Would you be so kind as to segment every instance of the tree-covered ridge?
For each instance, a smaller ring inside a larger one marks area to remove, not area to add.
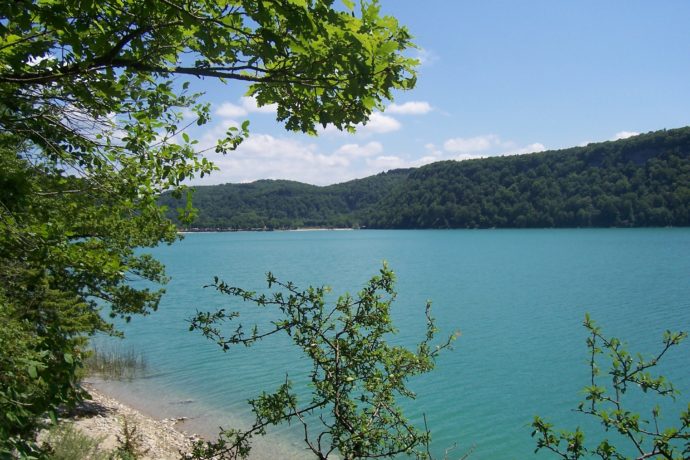
[[[560,151],[459,162],[440,162],[417,170],[410,175],[404,185],[383,198],[377,207],[371,210],[366,220],[369,226],[387,228],[542,227],[683,226],[690,224],[690,129],[685,129],[660,131],[620,141],[599,143]]]
[[[556,151],[461,161],[442,161],[416,169],[392,171],[363,179],[325,187],[320,187],[285,181],[260,181],[250,184],[197,187],[194,204],[199,208],[199,217],[193,226],[204,228],[293,228],[311,226],[389,228],[460,228],[601,227],[690,226],[690,127],[649,133],[623,140],[605,142]],[[174,205],[169,197],[164,202]]]
[[[395,170],[365,178],[325,187],[320,187],[287,180],[262,180],[247,184],[226,184],[214,186],[197,187],[194,191],[193,201],[198,213],[191,228],[214,229],[271,229],[313,227],[350,227],[359,225],[358,213],[376,204],[388,191],[406,178],[410,170]],[[169,194],[161,197],[161,202],[170,208],[172,217],[172,210],[181,204]]]

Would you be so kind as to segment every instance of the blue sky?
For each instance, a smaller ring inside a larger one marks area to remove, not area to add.
[[[416,53],[422,61],[416,89],[396,94],[395,102],[354,135],[327,130],[316,137],[286,132],[269,107],[258,110],[252,100],[242,98],[247,87],[231,81],[227,86],[205,80],[200,87],[212,104],[213,122],[192,133],[205,145],[211,145],[229,126],[249,118],[251,135],[236,151],[224,156],[208,155],[222,169],[197,184],[253,181],[259,179],[289,179],[320,185],[336,183],[400,167],[418,166],[439,160],[464,159],[562,148],[690,124],[690,0],[635,1],[497,0],[468,1],[454,0],[381,0],[382,12],[396,16],[412,33],[420,48]]]

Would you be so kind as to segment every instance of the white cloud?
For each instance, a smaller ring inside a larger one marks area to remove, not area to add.
[[[271,114],[276,112],[277,108],[277,104],[271,104],[259,107],[255,98],[253,97],[244,96],[239,99],[239,105],[231,102],[223,102],[216,108],[215,113],[218,116],[225,118],[233,118],[244,117],[251,113]]]
[[[379,171],[383,171],[393,169],[403,168],[408,167],[409,163],[403,159],[397,156],[389,155],[382,155],[375,158],[367,159],[366,162],[368,166],[374,170]]]
[[[432,109],[431,105],[427,102],[423,101],[411,101],[399,105],[394,103],[387,107],[386,111],[391,114],[410,115],[422,115],[427,113],[431,111]]]
[[[545,145],[537,142],[538,143],[533,143],[523,147],[513,148],[515,149],[503,151],[498,155],[519,155],[532,153],[545,151],[546,149]]]
[[[269,104],[259,107],[256,98],[253,96],[245,96],[240,98],[241,103],[243,108],[247,111],[253,113],[264,113],[268,114],[276,112],[278,104]]]
[[[365,125],[358,125],[357,129],[358,131],[366,134],[379,134],[391,132],[399,130],[401,127],[401,123],[394,118],[374,111],[371,115],[367,124]]]
[[[479,136],[467,138],[452,138],[445,141],[443,145],[445,151],[451,153],[456,154],[452,159],[461,160],[479,158],[490,156],[500,156],[524,154],[542,151],[546,150],[545,145],[537,142],[529,144],[525,146],[520,146],[513,141],[504,141],[497,135],[490,134],[490,135]]]
[[[540,151],[546,149],[542,143],[519,144],[513,141],[505,141],[495,134],[470,137],[455,137],[439,143],[419,143],[416,152],[411,144],[403,151],[388,152],[381,142],[367,138],[374,134],[391,132],[401,128],[401,124],[395,118],[375,112],[366,126],[360,127],[359,134],[343,142],[332,145],[332,140],[323,140],[294,135],[276,135],[254,132],[235,150],[225,155],[216,154],[213,150],[218,138],[222,138],[229,127],[238,127],[238,121],[228,117],[222,117],[206,129],[199,139],[199,149],[208,149],[208,157],[221,169],[203,180],[195,180],[195,184],[239,183],[265,179],[286,179],[321,185],[332,184],[368,176],[392,169],[418,167],[437,161],[454,159],[459,160],[500,155],[512,155]],[[238,107],[244,108],[240,99],[240,104],[225,107],[227,115]]]
[[[287,179],[322,185],[345,181],[357,177],[351,167],[351,159],[341,154],[325,154],[320,152],[316,144],[288,138],[281,138],[266,134],[253,133],[235,150],[223,155],[213,153],[208,156],[220,169],[207,178],[193,182],[197,184],[214,184],[230,182],[236,183],[249,182],[261,179]],[[215,142],[214,136],[224,131],[222,126],[211,130],[203,138],[202,143],[213,139],[212,146]]]
[[[324,135],[345,137],[358,138],[367,138],[377,134],[384,134],[400,130],[402,125],[397,119],[379,112],[373,112],[370,116],[367,124],[361,123],[355,126],[356,132],[353,134],[345,130],[340,130],[332,125],[327,125],[325,128],[321,126],[317,126],[317,132]]]
[[[229,126],[236,126],[236,121],[228,119],[223,119],[207,130],[200,140],[199,148],[210,148],[206,156],[220,169],[206,178],[193,180],[193,184],[243,183],[263,179],[282,179],[295,180],[312,184],[326,185],[369,176],[389,169],[413,166],[413,162],[394,156],[385,154],[383,144],[376,141],[344,144],[329,152],[322,150],[317,143],[298,137],[278,137],[263,133],[253,133],[235,150],[223,155],[213,152],[216,140],[221,137]]]
[[[629,131],[623,131],[616,133],[612,140],[617,140],[626,139],[640,134],[639,132]]]
[[[354,135],[345,130],[340,130],[335,125],[329,124],[325,127],[317,123],[316,127],[317,135],[320,136],[322,135],[336,137],[354,137]],[[361,124],[357,128],[361,130]]]
[[[346,144],[337,149],[335,153],[337,155],[341,155],[347,157],[368,157],[379,154],[383,152],[383,147],[381,143],[377,142],[369,142],[369,143],[362,145],[354,143],[352,144]]]
[[[234,118],[246,116],[248,112],[244,107],[228,102],[224,102],[215,110],[215,114],[221,117],[226,118]]]
[[[181,113],[183,117],[183,120],[189,121],[197,118],[197,114],[194,111],[187,107],[183,107],[181,110]]]
[[[500,139],[494,135],[486,135],[484,136],[479,136],[468,138],[463,138],[459,137],[446,140],[443,145],[444,149],[449,152],[458,153],[466,153],[481,152],[489,150],[492,147],[500,144]]]

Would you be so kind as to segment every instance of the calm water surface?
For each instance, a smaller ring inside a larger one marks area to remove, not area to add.
[[[690,229],[371,231],[334,231],[192,234],[173,246],[157,248],[152,253],[163,262],[172,278],[159,312],[125,326],[125,345],[144,350],[152,372],[147,377],[126,385],[110,384],[107,390],[157,416],[192,416],[186,428],[212,435],[218,426],[240,425],[248,421],[247,399],[281,384],[287,370],[296,381],[309,365],[282,340],[268,342],[248,350],[238,348],[225,354],[198,334],[189,332],[186,320],[196,311],[228,306],[231,300],[203,287],[217,275],[233,285],[260,290],[265,286],[265,272],[270,270],[281,280],[291,280],[300,286],[326,284],[332,286],[335,294],[357,291],[386,259],[397,275],[399,295],[392,314],[401,334],[395,339],[412,345],[423,334],[425,301],[432,298],[442,335],[462,331],[454,350],[439,358],[436,371],[411,381],[419,399],[406,405],[411,418],[419,422],[425,412],[433,435],[433,451],[438,455],[457,444],[449,458],[457,458],[473,447],[472,460],[535,458],[529,425],[536,413],[563,427],[588,426],[587,419],[571,412],[580,400],[588,378],[585,328],[580,325],[587,311],[609,334],[624,338],[635,351],[653,352],[666,329],[690,331]],[[663,370],[683,393],[678,403],[690,401],[690,342],[666,357]],[[256,450],[258,458],[306,457],[297,434],[283,428]]]

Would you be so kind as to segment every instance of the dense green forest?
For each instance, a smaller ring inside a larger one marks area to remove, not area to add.
[[[227,184],[214,186],[196,187],[192,200],[199,213],[191,228],[254,229],[275,229],[323,226],[330,227],[349,227],[358,226],[360,221],[358,216],[365,210],[374,206],[391,190],[395,188],[407,178],[411,170],[396,170],[374,176],[325,187],[321,187],[292,181],[278,180],[262,180],[247,184]],[[170,208],[170,217],[174,217],[173,209],[181,205],[181,201],[175,201],[169,193],[161,198],[161,202]]]
[[[259,181],[248,184],[229,184],[196,188],[193,200],[199,214],[192,228],[219,229],[274,229],[318,226],[384,228],[599,227],[690,226],[690,127],[654,132],[623,140],[605,142],[556,151],[461,161],[443,161],[415,169],[395,170],[358,180],[322,187],[287,181]],[[172,210],[179,205],[169,195],[160,200]]]

